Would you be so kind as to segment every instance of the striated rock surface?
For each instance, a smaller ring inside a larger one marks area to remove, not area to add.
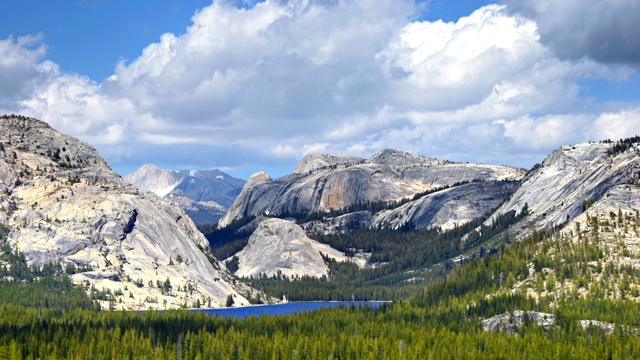
[[[181,206],[197,225],[217,223],[219,219],[223,216],[236,198],[244,185],[245,181],[233,177],[218,170],[202,171],[190,170],[174,171],[160,168],[151,164],[146,164],[135,172],[125,176],[124,180],[142,190],[152,191],[158,195],[172,200]]]
[[[183,305],[192,306],[196,301],[213,306],[224,306],[228,295],[233,295],[237,305],[249,303],[241,294],[249,289],[232,284],[233,278],[217,260],[207,258],[209,244],[180,207],[151,193],[141,193],[115,173],[91,146],[75,138],[58,133],[44,122],[30,118],[6,116],[0,119],[0,221],[12,229],[7,240],[10,246],[24,253],[30,264],[61,263],[63,267],[70,263],[80,266],[89,266],[94,270],[73,275],[74,282],[88,286],[111,291],[114,306],[121,309],[175,308]],[[170,291],[164,292],[156,285],[168,281],[172,284]]]
[[[263,220],[251,236],[246,247],[236,255],[239,260],[239,268],[235,274],[242,277],[257,276],[263,274],[269,276],[280,273],[289,277],[300,276],[304,275],[318,277],[328,274],[328,267],[320,254],[341,261],[353,261],[362,267],[367,260],[363,258],[356,260],[346,257],[343,253],[328,246],[308,238],[302,228],[293,222],[274,218]]]
[[[325,157],[308,155],[300,164],[296,173],[272,180],[264,174],[254,181],[249,181],[225,216],[219,222],[219,226],[227,226],[234,220],[250,216],[267,215],[277,217],[299,216],[310,213],[341,209],[353,205],[379,202],[398,201],[405,198],[412,198],[415,194],[442,187],[448,187],[461,182],[515,180],[520,179],[524,174],[523,170],[502,166],[453,163],[436,160],[393,150],[384,150],[365,161],[344,156],[333,162],[333,166],[316,167],[315,159]]]
[[[407,152],[390,149],[385,149],[373,155],[367,162],[370,163],[402,167],[417,166],[430,166],[447,164],[451,162],[441,161],[434,159],[412,154]]]
[[[302,224],[303,229],[309,233],[334,234],[358,227],[401,229],[407,225],[418,229],[422,228],[439,227],[443,229],[450,229],[468,222],[483,215],[497,206],[517,189],[519,182],[515,181],[504,181],[496,182],[490,181],[488,182],[476,182],[464,184],[432,193],[391,210],[384,210],[373,214],[369,211],[359,211],[331,218],[326,218],[321,221],[317,220]]]
[[[582,212],[584,203],[600,200],[609,190],[619,185],[630,184],[637,184],[640,180],[640,147],[637,143],[625,152],[613,155],[608,154],[615,144],[603,143],[587,143],[570,146],[564,146],[554,151],[535,169],[530,172],[513,196],[496,213],[505,213],[511,210],[520,211],[527,203],[530,213],[525,228],[541,228],[558,226],[577,216]]]
[[[477,182],[465,184],[433,193],[392,210],[383,211],[375,215],[368,225],[373,227],[384,226],[397,229],[408,223],[417,228],[440,227],[446,230],[468,222],[483,215],[497,206],[517,189],[519,182],[514,181],[504,182],[489,181],[491,182]]]

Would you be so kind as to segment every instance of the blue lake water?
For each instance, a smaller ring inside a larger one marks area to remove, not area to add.
[[[297,313],[316,310],[321,308],[347,306],[361,306],[378,307],[384,304],[391,304],[388,302],[367,302],[363,301],[349,302],[327,302],[320,301],[316,302],[292,302],[283,304],[269,305],[259,305],[243,307],[214,309],[192,310],[212,315],[227,316],[231,316],[239,318],[250,316],[273,315],[284,315]]]

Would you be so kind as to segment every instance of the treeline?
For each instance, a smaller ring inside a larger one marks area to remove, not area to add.
[[[270,276],[262,275],[243,279],[247,284],[271,297],[280,299],[284,296],[290,301],[374,301],[404,299],[424,287],[423,280],[417,282],[407,281],[410,277],[399,273],[384,275],[384,271],[362,270],[352,263],[337,262],[332,259],[325,259],[329,267],[329,275],[318,278],[309,276],[286,277],[286,275],[278,274]]]
[[[142,313],[70,311],[57,318],[33,309],[6,306],[0,310],[0,358],[21,358],[184,359],[416,359],[437,358],[441,359],[508,358],[637,358],[640,354],[640,339],[620,331],[608,336],[597,329],[583,330],[569,322],[563,322],[562,326],[545,331],[534,324],[526,324],[517,336],[499,332],[485,333],[479,328],[477,315],[470,315],[458,304],[440,304],[419,309],[408,303],[398,303],[378,309],[344,307],[279,317],[266,316],[241,319],[225,318],[183,311],[149,312]],[[495,304],[502,303],[502,308],[525,305],[531,302],[520,296],[506,296],[490,301]]]
[[[612,156],[622,153],[633,147],[633,144],[640,143],[640,136],[638,135],[628,138],[620,139],[619,141],[615,142],[613,146],[609,149],[607,153]],[[614,143],[610,140],[606,140],[602,143]]]
[[[521,242],[504,245],[482,258],[477,258],[455,269],[451,275],[422,289],[418,294],[379,308],[341,307],[285,316],[266,316],[235,319],[184,311],[146,312],[102,312],[78,309],[56,312],[52,310],[7,304],[0,307],[0,358],[92,358],[115,359],[127,358],[182,359],[295,359],[346,359],[507,358],[638,358],[640,354],[640,337],[618,326],[611,336],[597,328],[582,330],[576,320],[583,319],[607,321],[636,328],[640,325],[638,302],[591,297],[582,297],[575,292],[559,299],[555,306],[551,306],[553,296],[529,297],[524,292],[512,291],[510,281],[524,275],[528,258],[542,241],[550,241],[546,234],[538,234]],[[526,322],[517,334],[498,332],[485,333],[479,324],[482,319],[515,310],[555,312],[558,324],[548,330]],[[499,283],[501,273],[505,274],[503,282]]]
[[[42,266],[28,266],[24,254],[17,252],[12,252],[9,246],[5,243],[0,249],[0,272],[0,305],[13,304],[28,307],[44,308],[59,311],[77,309],[94,309],[98,307],[87,296],[82,288],[75,285],[67,276],[71,271],[71,266],[66,273],[60,265],[49,264]]]
[[[0,306],[0,358],[11,358],[194,359],[318,359],[537,358],[640,358],[640,337],[635,329],[640,328],[640,305],[634,300],[617,299],[597,293],[581,294],[578,288],[559,293],[545,291],[554,284],[541,282],[542,289],[533,297],[519,287],[525,281],[537,281],[554,273],[562,273],[564,267],[576,267],[565,276],[575,280],[590,271],[588,265],[600,258],[595,235],[569,244],[566,239],[542,231],[521,241],[496,245],[478,257],[464,261],[447,276],[426,286],[415,286],[416,294],[377,309],[352,307],[334,308],[285,316],[266,316],[235,319],[184,311],[146,312],[103,312],[78,306],[57,309],[30,305],[37,282],[8,283],[9,288],[0,288],[2,295],[11,287],[23,286],[27,289],[22,296]],[[526,321],[516,334],[482,331],[481,319],[515,310],[554,312],[557,324],[547,330]],[[596,326],[583,331],[577,321],[582,319],[598,320],[619,324],[610,336]],[[599,280],[594,278],[584,285],[592,288]],[[638,273],[629,273],[633,282],[638,281]],[[555,257],[562,248],[567,251]]]
[[[433,228],[403,231],[398,231],[384,228],[378,229],[359,228],[345,233],[332,235],[316,234],[309,234],[313,239],[351,255],[356,248],[372,254],[368,261],[370,265],[385,263],[384,269],[393,272],[419,267],[429,266],[451,258],[472,247],[492,238],[523,218],[528,212],[526,206],[521,212],[511,211],[505,214],[499,214],[490,225],[482,224],[488,219],[486,215],[449,230],[443,231],[439,228]],[[475,230],[480,226],[480,231]]]
[[[35,265],[29,266],[23,253],[17,251],[13,252],[8,244],[4,244],[0,249],[0,261],[3,265],[0,266],[0,279],[12,279],[9,281],[17,281],[32,282],[44,277],[55,277],[63,274],[70,275],[80,272],[84,272],[93,270],[89,265],[79,266],[79,267],[72,263],[68,263],[64,268],[58,263],[48,263],[41,266]],[[0,233],[3,231],[0,227]]]

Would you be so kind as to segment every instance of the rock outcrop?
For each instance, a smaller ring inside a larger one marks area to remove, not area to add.
[[[328,267],[321,255],[340,261],[353,261],[362,267],[367,260],[364,258],[355,259],[346,257],[343,253],[319,242],[309,239],[301,227],[293,222],[280,219],[271,218],[263,221],[251,236],[246,247],[234,256],[239,258],[238,269],[236,275],[244,277],[258,276],[264,274],[271,276],[277,274],[285,275],[289,277],[306,276],[320,277],[328,274]]]
[[[531,311],[526,312],[521,310],[515,310],[512,312],[506,312],[481,321],[484,332],[489,332],[502,331],[513,334],[518,332],[525,324],[528,321],[541,327],[546,331],[550,330],[555,324],[555,314]],[[627,333],[637,337],[638,330],[627,326],[622,326],[612,323],[593,320],[578,320],[578,324],[584,331],[591,327],[602,329],[606,335],[611,335],[615,330],[617,326]]]
[[[296,174],[304,174],[316,171],[321,169],[336,168],[340,166],[346,167],[351,165],[363,163],[365,159],[360,158],[347,155],[331,154],[322,154],[312,153],[305,156],[300,162],[293,173]]]
[[[393,150],[384,150],[367,160],[345,156],[329,155],[309,155],[304,158],[294,174],[271,180],[266,174],[256,175],[256,180],[248,182],[225,216],[219,222],[219,226],[227,226],[234,220],[246,217],[265,215],[283,218],[291,216],[300,217],[310,213],[344,209],[353,205],[381,202],[391,202],[413,197],[417,194],[439,188],[449,187],[472,181],[488,181],[519,180],[524,174],[523,170],[502,166],[455,163],[440,161]]]
[[[152,191],[158,195],[169,199],[179,204],[197,225],[206,224],[215,224],[226,212],[238,195],[246,181],[233,177],[218,170],[201,171],[191,170],[174,171],[160,168],[152,164],[148,164],[143,166],[135,172],[125,176],[124,180],[142,190]]]
[[[498,331],[504,331],[510,333],[515,333],[523,326],[526,321],[529,321],[542,327],[546,330],[548,330],[555,324],[555,315],[553,314],[531,311],[527,312],[520,310],[514,310],[512,313],[506,312],[502,314],[491,317],[482,321],[482,327],[485,332]]]
[[[207,241],[180,207],[151,193],[141,193],[111,170],[95,149],[80,140],[59,133],[42,121],[23,117],[5,116],[0,119],[0,221],[11,229],[7,242],[12,248],[23,252],[30,264],[60,263],[64,266],[74,264],[79,267],[89,267],[93,270],[71,275],[76,283],[110,292],[112,301],[104,304],[123,309],[173,308],[198,303],[214,306],[224,306],[228,295],[232,295],[238,305],[249,303],[241,294],[249,290],[233,283],[233,278],[222,264],[207,255],[209,246]],[[168,281],[171,285],[162,290],[158,285]]]

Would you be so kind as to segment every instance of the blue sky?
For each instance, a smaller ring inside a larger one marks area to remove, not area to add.
[[[115,170],[124,175],[149,162],[170,169],[221,169],[244,179],[262,169],[277,177],[291,172],[299,160],[308,152],[343,153],[366,157],[388,147],[443,159],[530,167],[560,145],[595,140],[632,136],[640,133],[640,41],[636,34],[636,19],[640,18],[640,0],[563,1],[531,0],[495,2],[475,0],[457,1],[362,0],[252,1],[58,1],[28,0],[17,2],[1,1],[0,48],[0,113],[19,113],[45,120],[60,131],[80,138],[95,146]]]

